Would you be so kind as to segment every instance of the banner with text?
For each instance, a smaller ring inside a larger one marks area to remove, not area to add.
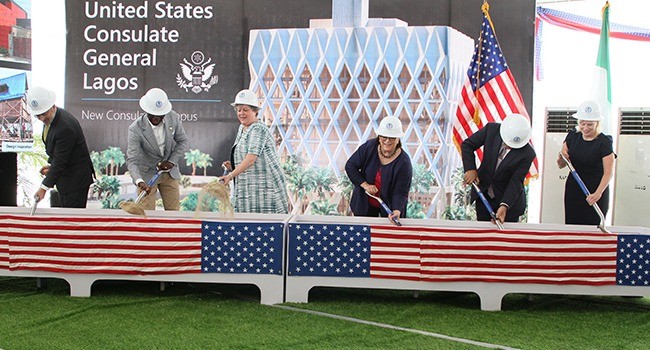
[[[244,85],[246,48],[241,38],[248,33],[243,33],[243,17],[231,15],[242,12],[242,3],[238,1],[214,0],[197,2],[188,0],[166,1],[78,1],[66,0],[67,37],[65,108],[80,120],[90,150],[100,152],[118,146],[126,155],[128,126],[144,113],[139,106],[139,100],[150,88],[159,87],[166,91],[175,111],[180,114],[190,141],[190,147],[208,155],[213,159],[211,167],[204,167],[209,175],[219,175],[221,161],[228,159],[230,151],[239,123],[230,105],[235,95]],[[180,171],[187,176],[191,173],[190,167],[183,161]],[[121,165],[119,174],[126,170],[126,165]]]

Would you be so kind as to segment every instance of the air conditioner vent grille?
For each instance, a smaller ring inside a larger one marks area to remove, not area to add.
[[[620,135],[650,135],[650,111],[642,111],[622,111],[621,116]]]
[[[546,133],[567,133],[575,128],[577,121],[572,116],[577,110],[563,109],[547,109],[547,123],[546,127],[547,127]]]

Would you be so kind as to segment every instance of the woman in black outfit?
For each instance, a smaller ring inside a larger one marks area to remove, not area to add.
[[[611,136],[603,134],[601,130],[602,117],[598,103],[594,101],[586,101],[581,104],[578,110],[573,116],[579,121],[575,131],[570,131],[565,139],[561,152],[571,163],[591,194],[586,197],[573,177],[569,176],[566,181],[564,202],[565,206],[565,224],[599,225],[600,218],[592,207],[594,203],[598,204],[605,216],[608,212],[609,198],[609,192],[608,185],[612,177],[615,157],[613,150],[613,142]],[[557,161],[559,168],[564,168],[566,164],[560,155]]]

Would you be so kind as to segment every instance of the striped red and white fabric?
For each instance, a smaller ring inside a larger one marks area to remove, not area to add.
[[[0,217],[0,268],[15,270],[33,270],[66,273],[152,274],[201,273],[201,220],[124,218],[104,217],[57,218],[5,215]]]
[[[6,230],[2,227],[0,227],[0,270],[9,270],[9,247],[8,236]]]
[[[372,226],[370,277],[435,282],[484,282],[596,285],[615,285],[617,278],[617,236],[596,233],[566,232],[503,231],[493,230],[425,228],[395,228],[384,226]]]

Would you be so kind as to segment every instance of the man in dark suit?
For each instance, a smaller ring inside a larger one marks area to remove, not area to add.
[[[523,184],[526,176],[535,157],[535,152],[529,142],[531,135],[531,127],[527,118],[519,114],[511,114],[504,119],[502,123],[489,123],[464,141],[461,146],[463,165],[465,172],[464,181],[467,185],[476,182],[492,207],[496,212],[497,219],[502,222],[517,222],[519,218],[525,211],[527,204]],[[482,221],[491,221],[491,216],[481,201],[476,200],[477,193],[472,189],[472,200],[476,202],[477,220]],[[480,166],[477,170],[474,152],[483,145],[483,159]]]
[[[94,171],[82,129],[76,118],[65,110],[56,106],[54,92],[42,87],[34,87],[27,92],[26,99],[26,105],[28,112],[44,123],[43,140],[48,157],[48,164],[40,169],[40,173],[45,176],[39,189],[35,194],[37,201],[42,200],[48,190],[56,185],[60,198],[61,207],[70,208],[86,208],[89,187],[93,182]]]

